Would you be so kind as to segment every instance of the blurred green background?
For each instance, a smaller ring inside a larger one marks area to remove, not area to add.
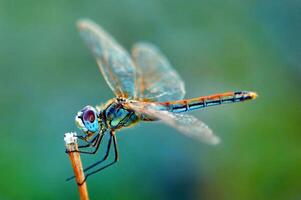
[[[121,1],[106,0],[76,1],[36,1],[0,0],[0,89],[1,93],[0,148],[0,199],[78,199],[76,184],[64,180],[72,174],[69,160],[64,151],[63,133],[70,131],[78,131],[74,123],[74,117],[77,111],[87,104],[95,105],[114,97],[100,74],[93,57],[84,45],[75,28],[75,21],[83,17],[91,18],[104,27],[128,50],[135,41],[149,41],[159,46],[186,82],[187,98],[233,90],[251,90],[259,92],[259,99],[251,102],[214,107],[192,113],[207,123],[224,142],[216,147],[194,141],[159,123],[143,123],[133,128],[118,132],[120,163],[90,178],[88,184],[91,199],[274,199],[301,199],[301,153],[300,149],[301,133],[301,95],[300,90],[301,76],[301,2],[296,0],[278,1],[261,0],[237,1],[233,0],[219,1],[202,0],[146,1],[133,0]],[[96,156],[83,156],[84,164],[88,165],[99,158],[103,152],[104,148]]]

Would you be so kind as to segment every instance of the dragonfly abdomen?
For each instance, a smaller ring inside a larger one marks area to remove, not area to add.
[[[225,93],[212,95],[189,99],[176,101],[172,102],[162,102],[161,104],[167,107],[170,112],[172,112],[179,113],[193,110],[207,107],[212,106],[230,103],[242,102],[248,100],[255,99],[257,95],[256,93],[247,91],[241,91],[239,92],[227,92]]]

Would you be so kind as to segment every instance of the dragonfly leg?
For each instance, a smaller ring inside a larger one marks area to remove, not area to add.
[[[76,137],[87,144],[79,145],[78,144],[78,148],[81,148],[94,147],[97,140],[99,136],[99,134],[90,141],[88,141],[86,137],[80,136],[78,136]],[[78,152],[76,151],[67,151],[66,149],[66,153],[73,152]]]
[[[95,146],[95,144],[99,136],[99,134],[90,141],[88,141],[86,137],[80,136],[77,137],[80,139],[80,140],[85,142],[87,144],[81,145],[79,145],[78,148],[82,148],[91,147]]]
[[[112,140],[112,135],[110,135],[110,136],[107,147],[106,153],[104,157],[100,160],[87,167],[83,170],[85,172],[96,166],[100,164],[106,160],[107,160],[108,157],[110,152]]]
[[[99,134],[94,138],[93,139],[91,142],[87,143],[89,144],[79,146],[78,148],[83,148],[87,147],[87,148],[89,147],[94,148],[93,151],[86,151],[80,150],[70,151],[72,152],[76,152],[86,154],[95,154],[99,148],[101,142],[104,135],[103,134]],[[68,151],[67,153],[69,153]]]
[[[107,147],[106,153],[104,157],[99,161],[98,161],[95,163],[87,167],[83,170],[85,172],[90,169],[98,165],[104,161],[108,158],[111,146],[112,140],[112,134],[110,134],[110,136]],[[71,180],[76,177],[74,176],[70,177],[65,180],[67,181]],[[84,183],[86,179],[85,177],[85,180],[82,182]]]
[[[84,181],[82,182],[85,182],[89,176],[90,176],[110,166],[114,164],[118,161],[119,157],[118,154],[117,141],[115,133],[112,130],[111,135],[112,139],[113,137],[114,152],[115,156],[113,161],[106,165],[89,173],[86,176]],[[91,169],[90,167],[89,169]]]

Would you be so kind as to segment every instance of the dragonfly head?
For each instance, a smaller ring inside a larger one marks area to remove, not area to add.
[[[85,106],[82,110],[78,112],[75,118],[76,126],[77,124],[78,128],[85,132],[87,134],[91,134],[98,133],[100,130],[99,125],[100,127],[99,123],[98,119],[99,119],[98,114],[99,112],[94,107],[87,105],[89,106]]]

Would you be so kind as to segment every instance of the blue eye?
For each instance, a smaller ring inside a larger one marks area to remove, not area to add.
[[[88,122],[93,123],[95,119],[95,113],[91,110],[86,110],[83,115],[84,122],[85,121],[90,121]]]
[[[97,118],[96,109],[90,106],[86,106],[82,111],[82,118],[81,118],[85,128],[87,130],[91,132],[97,132],[99,130],[99,126]]]

